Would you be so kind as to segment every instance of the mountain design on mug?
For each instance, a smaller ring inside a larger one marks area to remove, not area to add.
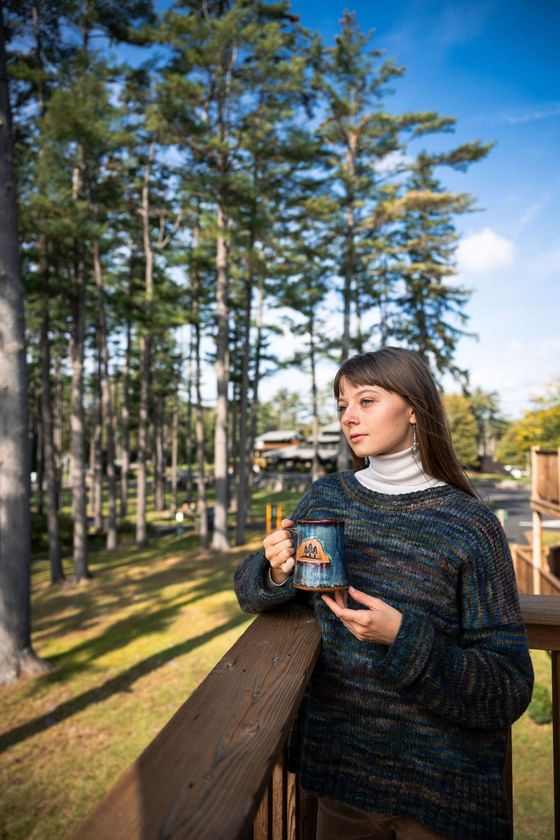
[[[320,540],[316,537],[311,537],[306,539],[298,546],[296,554],[296,561],[309,563],[329,565],[331,561],[330,555],[326,552]]]

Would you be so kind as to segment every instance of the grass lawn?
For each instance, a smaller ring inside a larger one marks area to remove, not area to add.
[[[260,544],[262,529],[248,531],[252,542],[227,554],[199,550],[195,535],[162,537],[141,551],[130,544],[114,552],[91,554],[90,567],[95,577],[88,584],[50,588],[47,560],[37,560],[33,566],[33,641],[36,651],[54,666],[48,675],[0,689],[0,840],[63,840],[157,733],[252,620],[240,612],[231,585],[233,569],[247,550]],[[552,784],[551,725],[537,726],[525,715],[514,727],[514,783],[516,840],[548,840],[552,835]],[[254,522],[263,523],[265,501],[282,502],[286,515],[300,494],[261,493],[255,500]],[[546,652],[533,654],[538,680],[550,687],[550,663]]]
[[[552,724],[536,725],[526,712],[514,726],[512,735],[514,816],[515,840],[550,840],[554,835],[553,771],[552,758]],[[551,667],[549,655],[544,651],[531,651],[536,681],[551,689]]]
[[[252,620],[240,612],[231,587],[232,571],[247,547],[227,555],[198,550],[195,536],[179,538],[171,535],[141,551],[132,547],[91,557],[91,569],[95,576],[87,585],[50,588],[46,560],[33,565],[33,641],[36,651],[54,666],[51,673],[39,679],[28,679],[0,691],[0,839],[30,838],[52,840],[66,837],[104,792],[147,745]]]

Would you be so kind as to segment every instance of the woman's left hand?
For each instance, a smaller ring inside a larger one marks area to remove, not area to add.
[[[327,595],[322,596],[323,600],[331,610],[354,636],[361,641],[370,641],[390,645],[395,639],[399,631],[402,620],[402,613],[385,602],[350,586],[347,591],[353,600],[363,605],[365,609],[349,609],[346,605],[346,593],[337,589],[335,593],[335,599]]]

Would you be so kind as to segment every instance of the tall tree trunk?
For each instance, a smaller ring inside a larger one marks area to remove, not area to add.
[[[98,301],[98,345],[100,368],[101,392],[101,405],[103,422],[106,433],[107,461],[108,505],[108,512],[106,528],[106,549],[111,550],[117,547],[116,495],[115,446],[115,432],[114,415],[111,394],[109,373],[108,342],[104,292],[98,240],[93,243],[93,254],[94,272]]]
[[[0,685],[15,680],[22,674],[44,670],[46,666],[34,654],[31,644],[30,609],[30,551],[31,547],[29,454],[27,435],[27,384],[23,295],[18,240],[16,181],[14,168],[4,34],[2,0],[0,0],[0,281],[2,293],[0,297],[0,391],[2,398],[0,405]]]
[[[154,465],[154,505],[156,510],[163,511],[165,507],[165,488],[164,483],[165,479],[164,450],[164,422],[163,397],[161,394],[157,394],[154,399],[154,448],[155,452]]]
[[[38,512],[42,515],[44,512],[44,499],[45,495],[44,480],[44,450],[43,429],[40,417],[41,407],[39,399],[34,395],[32,406],[32,422],[29,424],[35,429],[31,439],[32,467],[33,472],[33,458],[35,463],[36,482],[37,492],[36,500]],[[32,493],[32,502],[33,500],[33,491]]]
[[[195,453],[195,445],[193,445],[193,387],[195,359],[195,330],[191,331],[190,342],[188,371],[187,388],[187,413],[185,435],[186,468],[185,494],[190,504],[193,496],[193,485],[194,481],[193,476],[193,456]]]
[[[345,361],[350,355],[351,345],[350,324],[352,297],[356,279],[355,226],[355,212],[354,197],[351,192],[348,196],[345,256],[343,299],[343,330],[341,350],[341,362]],[[340,435],[337,457],[337,469],[341,471],[348,468],[350,461],[350,453],[344,436]],[[346,173],[350,183],[355,176],[355,158],[350,148],[346,164]]]
[[[70,406],[71,410],[71,474],[73,533],[73,556],[75,579],[79,582],[90,578],[87,555],[87,526],[85,470],[84,456],[85,448],[84,413],[84,370],[86,309],[85,268],[83,246],[78,240],[75,244],[74,286],[72,329],[70,342],[71,384]],[[79,198],[82,188],[82,180],[83,150],[79,147],[77,153],[77,163],[73,171],[72,186],[72,195],[74,202]]]
[[[50,372],[50,349],[48,295],[44,296],[41,329],[41,370],[42,380],[41,403],[41,416],[42,420],[47,509],[48,544],[51,580],[51,584],[57,584],[65,578],[61,560],[57,499],[58,493],[54,446]]]
[[[193,385],[195,405],[196,486],[197,494],[197,513],[200,544],[202,548],[207,548],[209,542],[207,501],[206,497],[204,415],[201,391],[201,379],[202,375],[201,364],[201,308],[202,286],[198,268],[195,263],[193,272],[192,293],[192,320],[193,326],[191,356],[194,360]],[[198,217],[193,230],[194,249],[198,247],[200,240],[200,227]]]
[[[178,390],[174,396],[173,404],[171,434],[171,504],[170,508],[173,516],[177,509],[177,479],[178,457],[178,435],[179,397]]]
[[[127,323],[125,359],[122,375],[122,401],[120,418],[121,422],[121,469],[120,492],[120,518],[125,519],[128,509],[128,494],[130,462],[130,368],[132,337],[132,329],[130,319]]]
[[[228,551],[229,547],[227,531],[228,489],[228,439],[227,432],[228,410],[228,389],[229,359],[228,344],[229,340],[228,321],[228,292],[226,231],[227,225],[223,207],[219,204],[217,214],[217,245],[216,256],[217,278],[216,300],[217,308],[217,348],[215,365],[217,388],[214,466],[215,496],[214,527],[212,549]]]
[[[61,356],[58,352],[55,358],[55,385],[54,394],[53,431],[54,453],[56,474],[57,490],[56,501],[57,511],[61,508],[64,480],[63,446],[62,427],[63,401],[63,383],[62,360]]]
[[[51,363],[49,325],[49,316],[50,300],[48,259],[46,238],[43,234],[39,239],[40,273],[44,278],[45,288],[41,326],[40,354],[41,360],[41,418],[43,433],[43,453],[44,475],[46,488],[48,544],[51,584],[57,584],[65,578],[61,558],[58,514],[60,489],[55,436],[55,425],[53,415],[51,381]],[[35,44],[34,54],[36,66],[42,71],[44,67],[42,46],[40,8],[37,2],[32,3],[32,14]],[[41,117],[45,114],[46,107],[42,74],[37,75],[37,92]]]
[[[264,278],[260,274],[258,285],[258,294],[255,318],[255,348],[254,371],[252,386],[250,429],[248,447],[252,458],[254,458],[255,446],[255,442],[257,435],[257,429],[259,398],[259,393],[261,362],[261,356],[263,337],[263,327],[264,313],[265,291]],[[251,470],[248,477],[249,481],[247,504],[247,515],[250,516],[252,503],[253,471]]]
[[[242,330],[241,344],[242,348],[242,365],[239,403],[240,407],[239,430],[239,455],[237,475],[237,509],[236,532],[236,545],[242,545],[245,541],[245,530],[247,519],[249,488],[249,474],[251,466],[252,453],[249,447],[249,367],[251,351],[251,321],[253,279],[250,274],[246,285],[245,308]]]
[[[70,478],[72,494],[73,536],[73,557],[75,580],[80,581],[90,578],[87,555],[87,530],[84,449],[85,443],[83,397],[84,382],[85,296],[84,264],[83,257],[80,252],[77,257],[74,280],[75,298],[73,304],[73,323],[70,344],[71,378],[71,455]]]
[[[319,433],[318,402],[318,393],[316,377],[316,353],[314,323],[313,316],[310,321],[309,338],[309,352],[311,375],[312,431],[312,447],[313,451],[312,464],[312,481],[316,481],[320,477],[321,471],[319,456],[319,445],[318,441]]]
[[[230,391],[231,400],[229,400],[228,413],[228,504],[229,510],[236,513],[237,509],[237,496],[233,494],[233,488],[237,476],[239,457],[239,407],[240,395],[238,382],[233,382]],[[229,356],[231,358],[237,355],[238,349],[235,341],[232,347],[230,347]]]
[[[100,390],[100,365],[98,356],[98,365],[97,376],[94,381],[94,398],[92,402],[92,427],[90,463],[90,472],[92,479],[92,514],[95,533],[100,534],[104,527],[102,506],[103,480],[102,449],[102,424]]]
[[[147,542],[146,520],[147,500],[147,474],[146,470],[147,452],[147,434],[151,345],[150,334],[153,297],[153,251],[151,243],[149,214],[150,206],[149,189],[152,163],[156,144],[151,143],[147,160],[144,170],[144,178],[142,192],[142,206],[139,212],[142,218],[145,267],[145,282],[146,322],[140,340],[140,401],[138,422],[137,489],[136,544],[141,546]]]
[[[197,493],[197,509],[200,543],[203,548],[208,548],[208,514],[206,497],[205,466],[204,420],[201,389],[201,339],[199,307],[197,300],[193,306],[193,314],[195,327],[195,373],[194,378],[196,406],[195,415],[196,458],[197,466],[196,477]]]
[[[147,437],[148,403],[149,366],[150,350],[150,340],[148,335],[142,335],[140,339],[140,394],[137,439],[137,479],[136,542],[139,547],[145,545],[147,540],[146,521],[147,499]]]
[[[163,409],[162,438],[162,487],[163,505],[162,510],[166,510],[166,498],[168,485],[167,474],[167,469],[169,462],[169,425],[166,413],[166,402],[163,398]]]

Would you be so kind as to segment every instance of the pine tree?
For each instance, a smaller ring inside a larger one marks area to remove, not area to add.
[[[458,368],[454,362],[457,341],[466,332],[462,327],[468,319],[463,309],[471,294],[453,281],[457,235],[452,217],[472,210],[473,198],[467,194],[447,192],[433,171],[438,167],[445,165],[464,170],[468,165],[485,157],[491,148],[477,143],[470,143],[444,154],[419,153],[405,182],[405,193],[402,203],[403,213],[393,238],[392,254],[395,259],[391,267],[394,277],[400,279],[400,290],[394,297],[393,322],[387,332],[400,342],[417,351],[437,375],[448,371],[465,383],[467,372]]]
[[[327,222],[333,210],[332,199],[325,195],[321,195],[316,183],[308,181],[296,195],[294,200],[297,210],[290,215],[288,225],[290,233],[289,245],[285,253],[285,270],[288,274],[280,300],[282,304],[297,312],[297,318],[289,318],[290,331],[302,339],[300,349],[286,362],[308,372],[310,377],[310,389],[309,414],[311,419],[312,441],[312,480],[316,480],[321,473],[319,454],[319,405],[317,375],[317,364],[321,357],[335,358],[336,344],[330,337],[321,313],[327,309],[327,297],[333,290],[330,280],[331,256],[331,235]]]
[[[172,57],[166,70],[159,103],[161,117],[167,124],[168,138],[186,151],[187,164],[192,172],[205,176],[195,178],[196,188],[204,187],[201,197],[206,207],[214,210],[216,351],[215,360],[217,393],[214,456],[214,479],[216,498],[212,547],[227,551],[228,467],[228,418],[230,358],[230,313],[229,309],[231,274],[228,262],[228,249],[234,247],[236,223],[239,218],[239,182],[235,180],[243,170],[244,162],[255,150],[243,149],[243,131],[259,123],[262,130],[271,112],[267,110],[261,120],[256,119],[259,91],[266,100],[280,91],[281,71],[288,79],[294,77],[289,62],[291,30],[295,21],[286,3],[269,4],[241,0],[233,5],[227,2],[202,3],[198,2],[180,3],[163,19],[162,36],[172,49]],[[187,15],[178,13],[183,8],[191,9]],[[257,132],[250,131],[254,143]],[[266,67],[271,72],[266,80]]]
[[[370,244],[373,236],[379,238],[380,230],[373,231],[372,221],[377,219],[376,209],[383,204],[382,218],[385,222],[392,195],[379,172],[379,168],[389,155],[403,152],[406,137],[413,137],[444,127],[446,122],[431,112],[391,114],[383,107],[383,100],[390,93],[389,84],[405,72],[389,60],[383,60],[381,51],[368,49],[371,35],[362,33],[353,13],[345,12],[341,24],[341,31],[333,47],[325,49],[316,80],[324,101],[324,116],[318,129],[327,157],[326,171],[332,185],[331,191],[338,204],[331,220],[331,227],[334,235],[333,252],[339,255],[334,270],[341,280],[343,316],[340,359],[345,360],[353,350],[363,351],[365,342],[360,317],[362,305],[380,307],[385,293],[385,284],[379,285],[373,268],[380,251]],[[348,465],[349,451],[341,437],[337,468],[342,469]]]
[[[12,681],[25,673],[39,673],[47,667],[34,654],[31,644],[30,611],[30,482],[28,452],[26,392],[27,388],[23,294],[19,252],[16,187],[5,44],[3,4],[0,0],[0,290],[0,389],[2,396],[0,415],[0,612],[0,684]]]
[[[22,228],[26,241],[24,272],[30,305],[28,309],[33,312],[36,300],[40,309],[40,338],[37,345],[41,377],[41,423],[40,428],[43,458],[38,484],[39,511],[44,497],[46,501],[49,558],[52,584],[56,584],[65,578],[61,558],[58,517],[59,497],[59,474],[54,436],[55,430],[51,377],[51,346],[53,342],[52,328],[57,322],[55,284],[47,231],[41,226],[40,215],[33,212],[33,197],[47,192],[41,166],[40,121],[44,117],[53,86],[52,67],[65,59],[65,49],[60,31],[58,3],[25,0],[14,8],[19,32],[18,51],[12,50],[12,62],[16,78],[16,97],[19,114],[18,175],[22,205]],[[37,264],[36,276],[30,269],[32,264]]]

